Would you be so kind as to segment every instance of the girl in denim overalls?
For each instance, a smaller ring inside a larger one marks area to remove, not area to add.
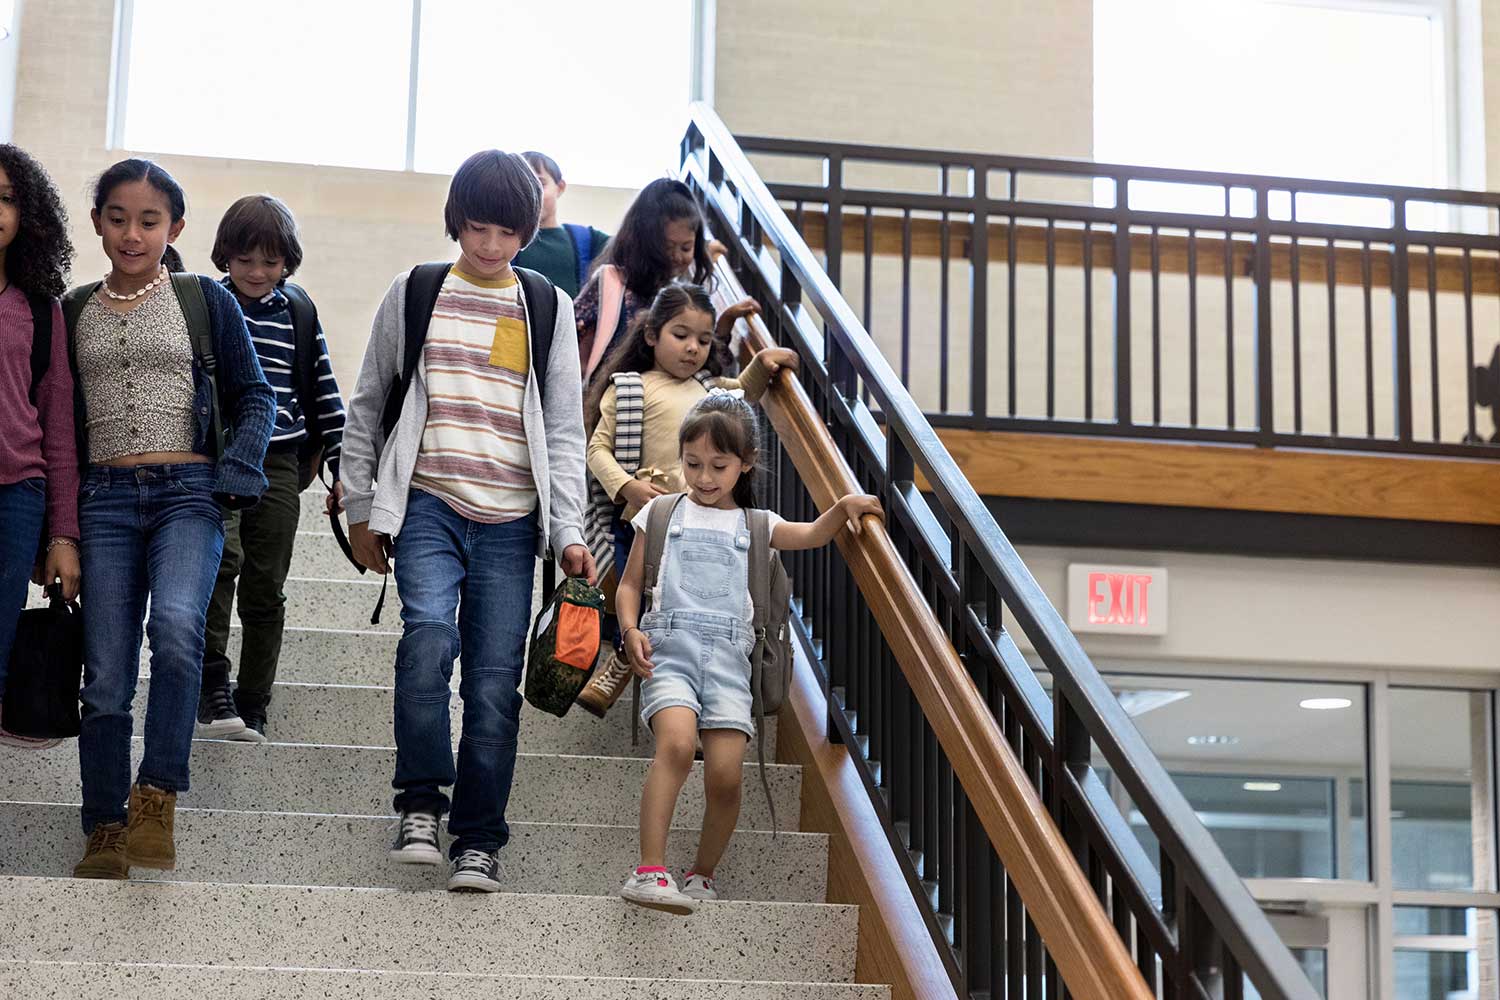
[[[744,751],[754,732],[750,683],[753,638],[748,577],[749,530],[744,509],[753,505],[757,440],[756,418],[748,403],[726,392],[706,396],[689,413],[678,436],[686,495],[653,498],[632,521],[637,533],[615,598],[625,650],[643,684],[641,716],[656,736],[656,751],[643,790],[640,819],[641,860],[619,891],[630,902],[679,914],[692,913],[699,900],[719,899],[714,884],[715,869],[728,843],[739,814]],[[665,847],[670,821],[700,738],[703,747],[706,807],[697,856],[680,892],[665,864]],[[829,542],[846,522],[857,533],[862,515],[881,513],[875,497],[851,495],[841,499],[813,523],[792,523],[771,514],[773,548],[784,551],[816,548]],[[657,581],[652,582],[654,605],[642,619],[645,533],[653,504],[675,504]]]

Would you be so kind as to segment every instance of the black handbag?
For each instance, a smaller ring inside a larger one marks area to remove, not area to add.
[[[3,697],[0,701],[0,729],[21,737],[46,740],[78,737],[80,730],[80,693],[83,665],[83,616],[77,604],[63,600],[60,584],[52,584],[46,591],[50,606],[21,612],[10,657]]]

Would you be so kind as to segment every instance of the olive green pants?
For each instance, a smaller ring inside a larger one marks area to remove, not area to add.
[[[232,609],[238,591],[238,613],[243,631],[237,687],[241,699],[255,698],[268,704],[277,669],[285,620],[285,582],[289,573],[300,513],[297,452],[268,452],[263,467],[270,486],[256,506],[228,515],[222,560],[207,616],[203,685],[205,689],[228,682],[231,666],[227,653]]]

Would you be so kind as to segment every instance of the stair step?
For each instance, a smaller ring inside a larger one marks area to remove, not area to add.
[[[840,983],[788,983],[753,981],[462,974],[315,970],[99,963],[0,962],[0,995],[19,997],[65,996],[150,997],[156,1000],[272,1000],[408,1000],[440,997],[444,1000],[889,1000],[889,987]]]
[[[387,632],[373,632],[367,628],[354,630],[287,627],[284,632],[277,674],[278,680],[287,682],[365,685],[388,685],[393,683],[396,651],[400,635]],[[232,625],[228,653],[232,663],[238,664],[241,650],[242,631],[236,622]]]
[[[428,889],[443,885],[446,869],[390,863],[385,855],[393,834],[390,816],[344,816],[181,809],[176,812],[177,869],[171,872],[135,871],[132,877],[175,881]],[[514,823],[511,841],[502,851],[502,880],[508,892],[596,895],[611,892],[638,861],[637,827]],[[825,898],[827,837],[817,834],[742,831],[731,842],[717,881],[727,899],[819,903]],[[0,804],[0,842],[19,848],[0,853],[0,875],[66,876],[83,850],[76,806],[12,802]],[[671,831],[668,856],[674,871],[683,872],[692,862],[698,834],[696,829]]]
[[[414,893],[392,890],[126,882],[0,877],[0,960],[130,962],[148,954],[170,956],[175,962],[227,966],[493,973],[497,969],[525,969],[532,975],[565,976],[586,968],[594,976],[630,976],[646,969],[672,977],[844,983],[853,977],[858,908],[825,904],[721,902],[701,907],[690,919],[647,911],[610,897],[508,894],[495,898],[439,892]],[[79,933],[80,914],[94,931],[106,927],[108,933]]]
[[[289,577],[283,588],[286,598],[286,624],[290,626],[358,630],[401,634],[401,604],[394,578],[389,581],[379,624],[371,624],[370,619],[380,594],[382,583],[381,577],[357,579],[313,578]]]
[[[350,579],[367,579],[372,577],[370,571],[360,574],[338,546],[336,538],[329,530],[327,519],[320,514],[317,525],[304,517],[296,537],[290,571],[291,576],[300,577]]]
[[[277,683],[269,710],[268,737],[277,742],[393,747],[394,692],[391,687]],[[631,743],[631,702],[628,695],[602,720],[576,707],[560,719],[523,703],[519,745],[527,752],[630,757],[651,757],[655,745],[650,729],[640,726],[638,746]],[[135,735],[142,736],[150,677],[142,677],[133,706]],[[462,702],[455,692],[450,703],[452,738],[458,740],[462,716]],[[766,719],[767,757],[774,758],[776,718]]]
[[[182,795],[182,806],[209,809],[247,809],[351,815],[382,815],[389,812],[395,751],[378,748],[196,741],[193,745],[191,790]],[[518,759],[508,816],[515,821],[632,825],[638,821],[639,796],[648,761],[639,759],[521,753]],[[0,800],[77,803],[80,796],[76,742],[70,741],[42,751],[0,747]],[[795,830],[800,812],[801,773],[797,766],[771,764],[766,769],[781,826]],[[771,829],[771,818],[753,762],[745,765],[740,829]],[[684,787],[676,815],[676,825],[697,828],[704,807],[700,761]],[[133,739],[132,760],[138,763],[144,747],[141,740]]]

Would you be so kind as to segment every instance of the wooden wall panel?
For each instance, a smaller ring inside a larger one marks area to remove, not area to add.
[[[944,429],[939,437],[981,495],[1086,501],[1500,525],[1500,462],[1420,456],[1391,456],[1330,451],[1280,449],[1060,435]]]

